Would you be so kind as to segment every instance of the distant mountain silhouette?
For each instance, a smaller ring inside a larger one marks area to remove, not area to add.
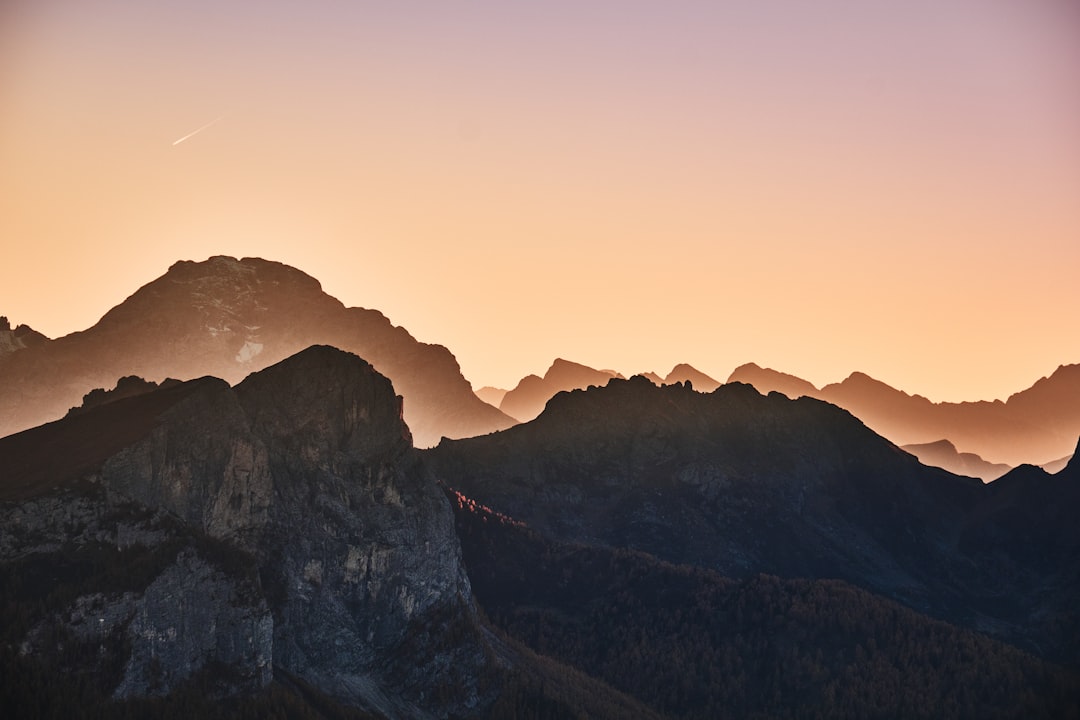
[[[988,463],[975,453],[960,453],[950,441],[944,439],[933,443],[904,445],[902,449],[915,455],[923,464],[945,469],[954,474],[980,478],[986,483],[1003,475],[1012,469],[1009,465]]]
[[[488,386],[484,386],[474,392],[481,400],[494,407],[498,408],[504,397],[508,391],[504,389]]]
[[[988,485],[923,465],[840,408],[810,397],[792,401],[777,392],[764,397],[750,386],[733,382],[705,395],[676,384],[658,388],[641,376],[602,387],[557,394],[536,420],[485,437],[443,442],[425,454],[436,473],[448,486],[556,541],[632,549],[672,562],[692,564],[738,578],[761,572],[787,577],[843,579],[942,618],[1045,647],[1080,661],[1052,625],[1036,620],[1048,602],[1062,622],[1075,623],[1077,613],[1052,599],[1077,597],[1068,584],[1080,567],[1080,555],[1062,556],[1048,545],[1056,536],[1044,533],[1025,543],[1022,529],[1035,522],[1036,510],[1022,526],[1009,527],[996,515],[974,522],[1000,480]],[[957,531],[970,526],[969,537],[1008,538],[991,552],[974,541],[958,544]],[[1047,553],[1060,559],[1056,564],[1024,566],[1028,558]],[[1016,569],[1008,579],[1000,575],[1002,564]]]
[[[792,399],[796,399],[803,396],[815,397],[818,389],[809,382],[795,376],[759,366],[753,363],[748,363],[736,368],[729,377],[727,382],[739,382],[752,385],[762,393],[767,394],[774,391],[782,393]]]
[[[821,399],[849,410],[876,431],[899,445],[934,443],[943,438],[993,464],[1046,463],[1060,458],[1071,450],[1080,431],[1080,365],[1062,365],[1051,376],[1042,378],[1031,387],[1009,397],[1007,401],[950,402],[934,403],[924,397],[903,392],[860,372],[853,373],[842,382],[827,385],[820,389],[799,378],[749,364],[736,369],[728,381],[748,382],[764,393],[778,391],[790,397],[804,395]]]
[[[672,370],[664,379],[664,384],[671,384],[690,381],[694,390],[701,392],[711,392],[720,386],[721,383],[687,364],[678,364]]]
[[[559,358],[555,360],[542,378],[535,375],[529,375],[522,379],[515,388],[505,394],[498,407],[502,412],[520,421],[527,421],[534,418],[542,412],[548,400],[558,392],[576,389],[583,389],[593,385],[602,386],[614,377],[623,377],[613,371],[595,369]]]
[[[1069,455],[1041,465],[1042,469],[1049,473],[1054,474],[1059,472],[1067,466],[1073,460],[1074,454]]]
[[[255,258],[216,257],[201,262],[182,261],[173,265],[165,275],[144,286],[90,328],[55,340],[31,342],[16,352],[0,353],[0,437],[62,416],[92,389],[113,387],[122,376],[137,375],[153,383],[171,377],[183,380],[210,374],[234,383],[313,344],[328,344],[361,355],[392,380],[405,399],[404,415],[419,446],[435,444],[442,436],[463,438],[511,426],[513,421],[475,396],[452,354],[443,346],[421,343],[376,310],[346,307],[323,291],[317,280],[285,264]]]
[[[7,317],[0,315],[0,357],[19,350],[47,343],[50,339],[26,325],[20,324],[13,330]]]
[[[599,370],[577,363],[557,358],[542,379],[534,374],[524,377],[516,387],[505,395],[498,406],[503,412],[520,421],[527,422],[540,414],[548,401],[559,392],[586,388],[590,386],[605,386],[611,378],[625,379],[622,375],[612,370]],[[681,383],[689,381],[694,389],[703,392],[710,392],[721,386],[719,382],[687,364],[678,364],[663,378],[654,372],[641,373],[642,377],[657,385]]]

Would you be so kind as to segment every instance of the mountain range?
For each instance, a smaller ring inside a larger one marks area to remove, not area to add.
[[[750,363],[739,367],[729,377],[728,382],[747,382],[765,393],[777,391],[794,398],[804,395],[817,398],[849,410],[869,426],[899,445],[927,444],[945,439],[964,452],[976,454],[989,463],[1016,466],[1026,463],[1041,464],[1058,460],[1073,451],[1080,428],[1080,365],[1062,365],[1048,377],[1041,378],[1029,388],[1011,395],[1007,400],[952,403],[935,403],[920,395],[910,395],[861,373],[853,373],[843,381],[818,388],[804,380]]]
[[[121,376],[134,375],[156,383],[167,378],[188,379],[209,375],[234,383],[313,344],[326,344],[359,354],[392,380],[405,399],[404,413],[419,446],[435,445],[441,437],[466,437],[511,426],[514,421],[475,397],[452,354],[443,346],[421,343],[376,310],[347,307],[322,291],[319,281],[289,266],[260,259],[217,256],[202,262],[178,262],[159,278],[141,288],[88,329],[53,340],[37,339],[14,351],[0,354],[0,436],[60,418],[94,388],[111,388]]]
[[[785,387],[783,394],[736,381],[722,385],[688,366],[628,378],[562,360],[512,391],[472,390],[447,349],[418,342],[376,311],[344,307],[301,272],[267,260],[222,258],[176,265],[83,332],[55,340],[0,321],[0,408],[7,426],[35,425],[0,438],[0,702],[7,717],[565,718],[1080,717],[1080,529],[1072,517],[1080,502],[1080,459],[1066,460],[1078,440],[1057,454],[1058,473],[1023,464],[986,483],[968,475],[1002,471],[947,440],[905,450],[856,412],[810,395],[825,393],[794,377],[745,366],[736,372]],[[1042,409],[1067,432],[1070,373],[1064,369],[1000,406]],[[476,395],[497,399],[538,415],[520,424]],[[921,463],[913,452],[947,466],[967,463],[963,476]],[[896,400],[875,381],[856,379],[853,386]]]
[[[929,465],[990,482],[1019,464],[1034,463],[1058,471],[1069,461],[1080,427],[1080,366],[1067,365],[1003,402],[933,403],[921,396],[904,393],[861,373],[853,373],[845,381],[819,389],[806,380],[750,363],[736,368],[726,381],[750,384],[763,393],[777,391],[793,399],[804,396],[817,398],[851,411],[865,423]],[[526,421],[539,415],[547,401],[559,392],[604,385],[619,373],[600,370],[559,358],[543,376],[527,375],[511,392],[485,387],[477,394],[515,419]],[[657,385],[690,382],[694,389],[709,393],[722,384],[687,364],[679,364],[665,378],[651,372],[641,375]]]

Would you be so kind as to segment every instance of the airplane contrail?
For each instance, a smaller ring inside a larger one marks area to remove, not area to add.
[[[207,123],[188,134],[181,137],[173,142],[172,145],[175,146],[181,143],[215,124],[224,118],[226,115],[222,115]]]

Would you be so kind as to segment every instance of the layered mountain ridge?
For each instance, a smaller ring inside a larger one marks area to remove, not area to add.
[[[156,383],[168,378],[188,379],[208,375],[234,383],[309,346],[322,343],[360,354],[389,377],[405,398],[405,416],[419,446],[433,445],[442,437],[466,437],[508,427],[515,421],[476,398],[453,356],[445,347],[417,342],[405,329],[394,326],[379,311],[346,307],[323,291],[317,280],[285,264],[254,258],[217,257],[201,262],[179,261],[163,276],[141,288],[87,330],[0,355],[0,436],[61,417],[92,389],[113,387],[119,377],[134,375]]]
[[[1041,378],[1029,388],[1013,394],[1005,401],[987,401],[952,403],[935,403],[919,395],[910,395],[860,372],[853,373],[843,381],[817,388],[807,381],[750,363],[739,367],[729,377],[728,382],[746,382],[767,393],[775,390],[791,397],[807,396],[814,397],[847,409],[876,431],[899,445],[921,445],[946,439],[961,451],[976,454],[989,463],[1015,466],[1026,463],[1047,463],[1058,459],[1072,451],[1080,431],[1080,365],[1062,365],[1048,377]]]

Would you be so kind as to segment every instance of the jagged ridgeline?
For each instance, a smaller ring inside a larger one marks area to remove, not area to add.
[[[0,332],[0,436],[60,418],[94,388],[112,388],[121,377],[134,375],[156,383],[172,377],[184,380],[210,375],[234,383],[313,344],[325,344],[358,354],[389,378],[405,400],[405,416],[418,447],[430,446],[445,437],[467,437],[509,427],[515,421],[476,397],[452,354],[445,347],[420,342],[376,310],[348,307],[324,292],[316,279],[288,265],[256,258],[216,257],[200,262],[181,261],[171,266],[166,274],[139,289],[90,328],[52,341],[24,328]]]
[[[649,717],[648,709],[575,671],[543,660],[488,629],[475,607],[446,497],[423,470],[401,415],[402,401],[388,380],[355,355],[319,345],[230,385],[214,377],[165,385],[102,402],[62,420],[0,439],[4,470],[0,488],[0,575],[3,681],[0,703],[7,717],[137,714],[191,716],[281,712],[298,717],[481,717],[544,712],[550,716]]]

